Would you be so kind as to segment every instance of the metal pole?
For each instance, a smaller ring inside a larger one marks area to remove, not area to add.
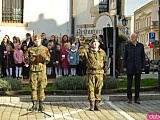
[[[159,50],[159,61],[158,74],[158,91],[160,91],[160,48]],[[159,1],[159,13],[158,11],[159,15],[159,49],[160,47],[160,0]]]
[[[155,44],[156,43],[152,42],[153,48],[153,62],[154,60],[154,56]],[[153,75],[154,73],[154,61],[153,63]]]
[[[115,14],[114,16],[114,21],[113,34],[113,78],[116,78],[116,73],[115,75],[116,67],[116,34],[117,22],[117,18]]]

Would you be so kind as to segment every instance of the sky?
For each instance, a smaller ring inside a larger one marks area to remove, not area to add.
[[[135,11],[149,2],[153,0],[125,0],[125,15],[134,15],[134,11]]]

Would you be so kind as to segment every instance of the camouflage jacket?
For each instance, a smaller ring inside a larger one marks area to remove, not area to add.
[[[101,74],[105,74],[105,75],[107,74],[108,66],[108,61],[105,51],[100,48],[98,49],[100,50],[96,51],[95,50],[91,48],[84,47],[80,49],[79,50],[78,52],[79,56],[87,58],[86,59],[87,73],[92,74],[100,73]]]
[[[24,56],[25,62],[30,64],[30,70],[33,71],[41,71],[45,69],[46,69],[46,65],[50,60],[50,55],[47,47],[46,47],[42,45],[41,45],[37,47],[32,46],[34,47],[27,48],[29,49],[26,51]],[[41,56],[39,57],[38,58],[38,59],[40,59],[42,60],[39,60],[40,62],[37,62],[38,60],[36,60],[37,58],[36,57],[33,56]]]

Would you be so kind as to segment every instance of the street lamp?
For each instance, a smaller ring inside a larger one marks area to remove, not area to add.
[[[127,26],[128,22],[128,19],[124,18],[122,20],[122,24],[123,26]]]

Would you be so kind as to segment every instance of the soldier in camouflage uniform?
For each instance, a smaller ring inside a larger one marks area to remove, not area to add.
[[[25,54],[25,62],[30,64],[30,70],[29,81],[31,88],[31,97],[33,104],[33,106],[28,110],[32,111],[36,111],[37,109],[37,100],[39,100],[39,106],[38,111],[44,111],[43,102],[45,98],[45,95],[44,90],[47,84],[46,67],[46,62],[47,64],[50,60],[50,55],[48,49],[42,45],[41,44],[41,36],[42,35],[39,34],[35,35],[33,40],[34,44],[34,46],[29,48],[28,49]]]
[[[91,47],[86,47],[80,48],[78,52],[80,54],[78,55],[86,58],[87,74],[87,82],[88,94],[89,92],[88,98],[90,102],[90,109],[91,111],[96,110],[100,110],[99,105],[99,104],[101,100],[101,92],[103,85],[103,79],[106,74],[107,74],[108,66],[108,60],[105,51],[100,48],[99,47],[100,44],[97,39],[92,39],[91,42]]]

